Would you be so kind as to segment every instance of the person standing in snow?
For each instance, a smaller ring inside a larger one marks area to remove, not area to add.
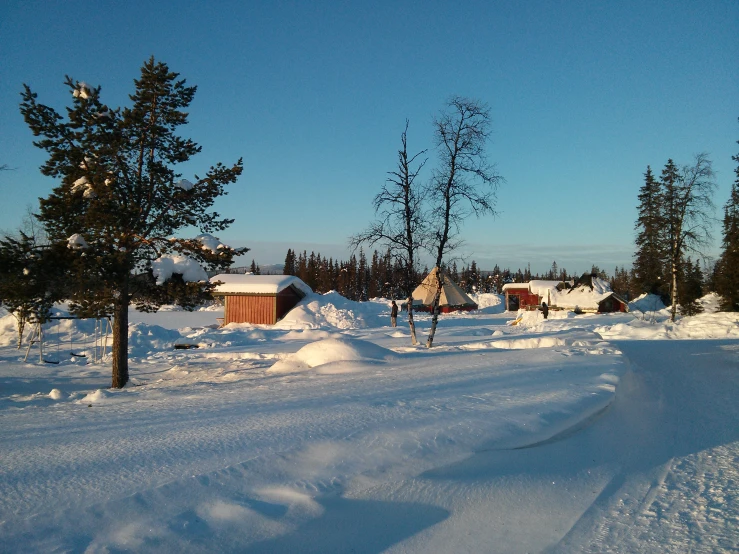
[[[541,310],[543,314],[544,319],[547,319],[549,310],[547,305],[546,302],[542,302],[542,305]]]
[[[396,328],[397,324],[398,307],[395,301],[393,299],[391,309],[391,326]]]

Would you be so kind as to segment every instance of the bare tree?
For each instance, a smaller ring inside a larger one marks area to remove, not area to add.
[[[712,164],[704,152],[695,156],[694,163],[677,170],[670,159],[660,179],[664,188],[665,235],[671,278],[671,321],[675,320],[678,301],[678,279],[685,252],[690,251],[700,254],[700,248],[707,246],[711,240],[710,227],[713,221],[712,213],[715,208],[712,199],[716,186]]]
[[[455,96],[448,101],[445,109],[434,121],[435,141],[439,157],[439,162],[429,186],[428,195],[432,203],[432,242],[429,249],[436,257],[437,288],[432,308],[432,323],[426,346],[432,348],[439,313],[443,279],[441,269],[446,254],[461,246],[460,229],[466,218],[471,216],[480,217],[487,214],[495,215],[495,192],[502,179],[497,173],[494,165],[488,164],[485,149],[490,133],[490,117],[488,105],[475,100]]]
[[[401,136],[402,147],[398,152],[397,168],[389,173],[389,177],[374,199],[373,203],[377,220],[370,225],[368,229],[350,239],[350,245],[355,249],[365,242],[371,246],[377,243],[382,244],[388,248],[395,259],[400,261],[404,269],[403,287],[407,292],[407,312],[412,344],[417,345],[417,340],[412,307],[412,292],[415,286],[416,278],[417,253],[424,240],[425,231],[421,203],[421,193],[415,181],[427,160],[416,161],[427,152],[421,151],[412,156],[407,155],[407,132],[409,123],[407,119],[405,128]]]

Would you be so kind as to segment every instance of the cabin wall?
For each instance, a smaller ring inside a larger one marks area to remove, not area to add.
[[[276,321],[278,321],[284,317],[287,313],[299,303],[302,298],[291,288],[288,288],[278,293],[276,300]]]
[[[541,298],[537,295],[532,293],[527,289],[509,289],[505,291],[506,297],[506,310],[511,312],[511,305],[509,302],[510,297],[517,297],[519,304],[518,309],[528,309],[531,307],[538,306],[541,302]]]
[[[265,295],[226,295],[225,302],[224,325],[232,322],[239,323],[268,324],[273,324],[277,322],[276,313],[276,297],[273,295],[269,296]]]

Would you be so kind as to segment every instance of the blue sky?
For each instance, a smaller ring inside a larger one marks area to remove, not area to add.
[[[648,163],[658,173],[669,157],[684,165],[698,152],[709,152],[717,173],[716,216],[728,197],[739,140],[739,38],[739,4],[735,1],[414,2],[255,2],[42,2],[5,0],[0,9],[0,162],[16,169],[0,173],[0,229],[16,228],[25,209],[50,192],[54,182],[37,171],[44,158],[18,111],[22,83],[29,84],[43,102],[62,112],[71,99],[62,84],[65,74],[102,88],[103,100],[113,106],[125,104],[142,62],[153,54],[199,88],[184,133],[204,148],[182,171],[185,177],[204,172],[211,164],[244,158],[245,174],[216,207],[237,222],[220,238],[253,249],[247,256],[264,265],[282,261],[289,246],[345,259],[347,238],[363,229],[373,217],[371,201],[394,166],[405,119],[410,119],[409,150],[416,151],[432,147],[431,120],[454,94],[480,99],[490,105],[494,128],[488,154],[506,181],[498,191],[499,217],[469,221],[463,230],[467,245],[459,254],[481,265],[547,270],[553,261],[575,273],[596,264],[608,270],[631,261],[638,190]],[[717,227],[713,253],[721,239]]]

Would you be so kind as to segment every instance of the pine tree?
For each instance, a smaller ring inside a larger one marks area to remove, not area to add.
[[[702,312],[704,308],[697,302],[703,295],[703,276],[698,260],[694,264],[689,256],[682,266],[679,276],[679,289],[680,295],[679,299],[680,313],[684,315],[692,316]]]
[[[288,249],[285,260],[283,268],[283,275],[289,275],[296,276],[296,261],[294,252],[292,249]]]
[[[128,308],[133,303],[139,310],[154,311],[163,303],[177,303],[188,309],[207,297],[213,285],[203,282],[186,282],[181,273],[168,274],[159,264],[165,255],[185,264],[196,261],[210,269],[227,268],[238,251],[222,245],[211,248],[214,237],[204,234],[192,240],[170,238],[185,227],[195,226],[206,234],[223,230],[232,222],[209,210],[217,198],[225,194],[224,186],[234,182],[242,172],[241,159],[232,168],[219,164],[211,167],[203,179],[196,176],[193,184],[173,169],[199,152],[200,146],[177,135],[178,128],[187,123],[187,109],[194,97],[197,87],[190,87],[164,64],[151,58],[142,66],[140,79],[134,81],[131,107],[112,109],[101,102],[100,90],[67,77],[66,84],[73,96],[66,120],[50,107],[37,103],[37,96],[27,85],[22,95],[21,112],[34,135],[44,137],[34,144],[50,155],[41,168],[42,174],[62,179],[49,197],[41,199],[39,220],[44,224],[53,245],[67,244],[77,254],[65,269],[71,287],[70,298],[73,312],[84,317],[114,315],[113,338],[112,387],[121,388],[128,382]]]
[[[16,318],[18,337],[17,348],[21,347],[23,334],[27,323],[43,323],[49,320],[52,305],[65,297],[65,282],[57,268],[64,265],[68,250],[57,245],[39,247],[34,238],[21,232],[19,239],[6,236],[0,243],[0,304],[4,307]]]
[[[636,284],[640,293],[648,293],[662,295],[666,301],[667,292],[665,276],[665,247],[663,233],[664,224],[662,207],[663,199],[662,190],[659,181],[655,179],[649,166],[644,175],[645,181],[640,190],[639,199],[638,217],[635,226],[637,233],[635,241],[637,247],[634,259],[634,269]],[[675,176],[676,169],[670,160],[662,178],[667,179],[666,183],[673,183]]]
[[[724,213],[722,229],[722,250],[714,272],[714,280],[716,292],[721,296],[721,309],[725,311],[739,311],[739,154],[731,157],[737,164],[735,170],[736,178],[732,185],[729,199],[724,207]]]

